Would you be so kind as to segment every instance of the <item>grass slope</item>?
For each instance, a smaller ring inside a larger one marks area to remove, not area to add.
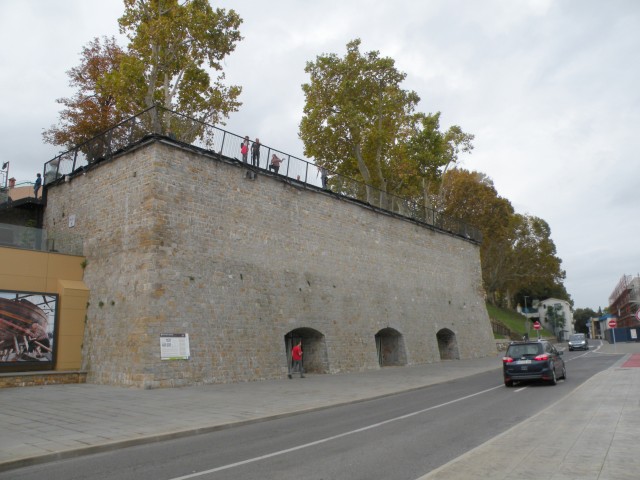
[[[513,310],[506,309],[497,307],[487,302],[486,306],[488,314],[491,319],[501,323],[514,332],[515,332],[520,336],[527,332],[526,317]],[[552,333],[543,328],[540,331],[540,336],[545,337],[552,336]],[[529,334],[531,338],[536,338],[536,332],[530,324],[530,330]]]

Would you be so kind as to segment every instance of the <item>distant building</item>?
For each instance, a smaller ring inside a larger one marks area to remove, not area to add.
[[[42,192],[41,188],[38,194],[38,198],[34,198],[34,190],[32,182],[24,182],[17,184],[15,178],[10,178],[7,187],[0,188],[0,223],[12,225],[32,226],[33,227],[40,226],[40,219],[43,207]]]
[[[545,328],[553,332],[559,341],[564,341],[568,339],[569,335],[575,333],[573,322],[573,314],[570,303],[568,301],[555,298],[548,298],[538,303],[539,318]],[[554,317],[560,321],[554,322]],[[565,325],[559,325],[563,323]]]
[[[23,182],[17,185],[15,178],[11,178],[7,188],[2,188],[3,192],[7,198],[3,198],[3,201],[6,201],[10,198],[12,202],[30,198],[32,200],[34,200],[34,186],[33,182]],[[38,193],[38,199],[41,199],[42,193],[42,188]]]
[[[548,298],[544,300],[532,300],[532,307],[522,308],[519,304],[516,310],[532,322],[539,321],[546,330],[553,332],[559,341],[567,340],[569,335],[575,333],[573,322],[573,314],[570,303],[568,301],[555,298]],[[560,321],[555,323],[553,316]],[[549,308],[553,309],[550,312]]]
[[[640,304],[640,276],[623,275],[622,277],[609,297],[609,312],[617,317],[617,328],[628,327],[635,327],[640,326],[640,323],[636,317],[636,313]]]

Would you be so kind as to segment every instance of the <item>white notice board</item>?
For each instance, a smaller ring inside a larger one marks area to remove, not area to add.
[[[188,360],[190,357],[189,338],[189,334],[160,334],[160,346],[161,360]]]

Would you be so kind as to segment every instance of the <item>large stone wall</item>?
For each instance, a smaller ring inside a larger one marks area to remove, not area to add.
[[[89,382],[153,387],[251,380],[284,376],[288,364],[284,336],[293,331],[305,340],[305,363],[310,370],[329,373],[380,368],[375,335],[383,330],[400,336],[382,339],[377,347],[393,344],[400,365],[441,361],[437,333],[448,332],[455,340],[456,357],[469,358],[495,354],[495,346],[481,287],[479,248],[476,244],[366,207],[360,204],[265,173],[249,180],[240,164],[222,161],[162,140],[153,141],[49,189],[44,227],[63,237],[66,231],[84,237],[85,281],[91,291],[83,356]],[[161,361],[159,336],[163,333],[189,333],[191,354],[190,360]]]

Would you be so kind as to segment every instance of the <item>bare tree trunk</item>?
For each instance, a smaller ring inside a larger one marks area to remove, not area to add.
[[[152,59],[151,65],[152,65],[147,87],[147,91],[145,97],[145,103],[148,108],[154,107],[154,94],[157,81],[158,69],[157,63],[158,59],[158,53],[159,47],[155,43],[152,47]],[[154,133],[160,133],[160,122],[159,115],[160,113],[156,107],[152,111],[152,128]]]
[[[431,200],[429,193],[430,182],[425,176],[422,180],[423,199],[424,207],[424,219],[426,223],[433,224],[435,219],[433,217],[433,208]]]
[[[382,170],[381,159],[381,146],[378,146],[376,154],[375,161],[378,178],[380,180],[378,205],[379,207],[389,209],[389,207],[387,204],[387,181],[383,174]]]
[[[362,176],[365,183],[366,195],[366,201],[371,204],[375,204],[372,200],[374,199],[375,191],[370,185],[372,182],[371,174],[362,157],[361,149],[359,143],[354,146],[354,153],[357,160],[359,170]]]

